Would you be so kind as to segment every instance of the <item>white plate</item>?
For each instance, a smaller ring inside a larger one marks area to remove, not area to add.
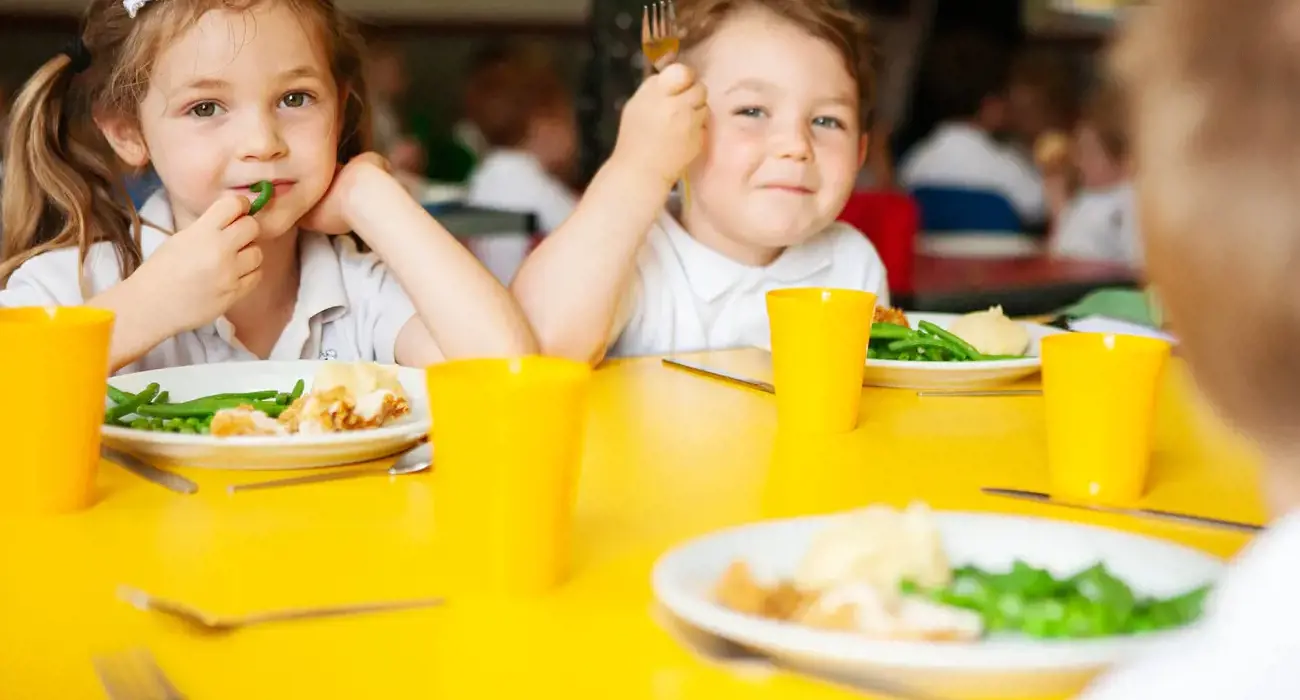
[[[1037,374],[1041,368],[1040,350],[1042,338],[1066,331],[1039,324],[1020,322],[1029,334],[1030,345],[1025,358],[986,362],[924,362],[868,359],[864,380],[864,385],[925,390],[943,389],[956,390],[970,390],[1010,383]],[[960,315],[952,314],[907,313],[912,328],[917,328],[920,321],[929,321],[946,330]]]
[[[838,677],[885,678],[917,691],[953,699],[1052,697],[1078,692],[1098,673],[1118,661],[1146,651],[1179,632],[1090,640],[1039,641],[1014,635],[970,643],[876,641],[848,633],[827,632],[735,613],[713,602],[710,591],[727,566],[736,559],[748,561],[756,575],[770,581],[791,577],[815,534],[828,524],[832,516],[776,521],[716,533],[691,542],[661,557],[653,571],[653,589],[658,600],[681,620],[700,629],[764,653],[797,668]],[[1167,596],[1182,593],[1219,578],[1223,568],[1221,561],[1183,546],[1117,531],[1050,520],[1002,515],[940,512],[935,515],[953,566],[970,565],[1004,571],[1018,558],[1062,577],[1101,562],[1141,594]]]
[[[919,238],[918,246],[920,254],[936,257],[978,259],[1022,259],[1042,255],[1042,245],[1040,241],[1028,235],[1000,232],[945,232],[943,233],[923,233]]]
[[[216,438],[211,436],[153,432],[104,425],[102,438],[107,445],[133,453],[153,463],[238,470],[298,469],[342,465],[377,459],[400,451],[416,443],[427,431],[430,424],[423,371],[398,367],[398,376],[411,402],[411,413],[381,428],[324,435]],[[167,391],[172,402],[185,401],[205,395],[275,389],[288,392],[300,378],[310,385],[322,361],[240,362],[179,367],[141,372],[110,378],[110,384],[134,394],[154,381]]]
[[[867,361],[863,382],[865,386],[870,386],[924,390],[978,390],[1011,383],[1034,375],[1041,370],[1040,348],[1042,337],[1065,332],[1059,329],[1038,324],[1021,322],[1030,336],[1030,345],[1025,358],[984,362],[925,362],[871,359]],[[911,312],[907,314],[911,327],[916,328],[920,321],[929,321],[945,329],[961,315]],[[770,352],[770,340],[762,348]]]

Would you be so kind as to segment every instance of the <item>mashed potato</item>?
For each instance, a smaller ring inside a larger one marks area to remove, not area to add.
[[[1027,351],[1030,341],[1028,332],[1023,325],[1007,318],[999,305],[986,311],[971,313],[959,318],[947,329],[977,349],[983,355],[1022,355]]]
[[[909,580],[924,588],[940,588],[951,584],[952,573],[935,520],[926,506],[918,503],[901,512],[886,506],[875,506],[838,518],[813,539],[793,578],[772,587],[759,582],[744,561],[732,562],[715,587],[715,598],[732,610],[827,630],[854,632],[878,639],[967,641],[978,638],[983,632],[982,618],[974,612],[941,604],[919,597],[902,595],[899,584]]]
[[[887,506],[873,506],[845,517],[818,535],[803,559],[795,577],[795,583],[801,590],[822,593],[835,589],[865,584],[882,594],[884,605],[892,607],[896,602],[900,581],[910,580],[926,588],[946,586],[951,580],[951,568],[942,546],[941,537],[928,506],[915,504],[901,512]]]

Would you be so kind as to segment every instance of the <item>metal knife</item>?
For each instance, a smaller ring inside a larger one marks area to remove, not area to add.
[[[917,397],[990,397],[1013,396],[1042,396],[1042,390],[926,390],[916,392]]]
[[[198,485],[189,479],[174,473],[160,469],[149,464],[130,454],[108,447],[101,447],[101,457],[118,465],[138,476],[146,480],[180,494],[191,495],[198,492]]]
[[[986,487],[981,489],[984,494],[1099,512],[1154,518],[1190,524],[1231,530],[1249,533],[1258,533],[1266,528],[1260,525],[1147,508],[1129,508],[1082,503],[1058,500],[1045,493],[1019,490]]]
[[[773,384],[766,382],[747,378],[699,365],[665,357],[662,361],[665,366],[682,370],[703,376],[735,384],[767,393],[775,393]]]

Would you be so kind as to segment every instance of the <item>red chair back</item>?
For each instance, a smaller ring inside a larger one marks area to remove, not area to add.
[[[907,194],[898,192],[860,191],[851,196],[837,219],[853,226],[866,235],[878,252],[886,268],[891,294],[910,294],[913,290],[916,240],[919,223],[919,211],[915,201]]]

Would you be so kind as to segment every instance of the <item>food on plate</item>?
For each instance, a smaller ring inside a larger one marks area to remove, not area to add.
[[[910,328],[905,314],[897,309],[887,309],[883,314],[878,310],[871,331],[867,359],[886,360],[960,362],[1018,359],[1024,356],[1029,344],[1028,331],[1021,325],[1002,316],[1014,329],[1006,330],[993,318],[987,318],[994,310],[959,317],[948,330],[928,321],[919,322],[916,329]],[[1001,314],[1001,307],[995,307],[997,314]],[[1015,340],[1023,336],[1023,343]],[[973,334],[975,341],[966,335]]]
[[[841,517],[815,537],[790,578],[772,583],[764,583],[744,560],[732,562],[714,586],[714,599],[735,612],[821,629],[854,633],[878,639],[971,642],[991,633],[1018,633],[1040,638],[1084,638],[1155,631],[1183,626],[1199,619],[1208,586],[1167,599],[1141,598],[1100,563],[1064,579],[1018,560],[1003,574],[968,566],[952,569],[930,510],[916,503],[903,512],[879,505]]]
[[[305,382],[300,379],[288,393],[275,390],[210,395],[179,403],[170,403],[169,393],[152,383],[137,395],[124,392],[110,385],[107,392],[114,405],[105,411],[105,424],[164,432],[207,434],[219,437],[321,434],[376,428],[410,412],[410,404],[394,369],[371,363],[330,362],[324,365],[313,379],[312,390],[305,392]]]
[[[877,306],[874,311],[873,323],[888,323],[900,326],[906,328],[910,328],[910,324],[905,312],[898,308]]]
[[[955,320],[948,329],[952,333],[962,338],[982,354],[995,356],[1022,355],[1028,348],[1031,339],[1025,327],[1007,317],[999,305],[984,311],[967,314]]]

